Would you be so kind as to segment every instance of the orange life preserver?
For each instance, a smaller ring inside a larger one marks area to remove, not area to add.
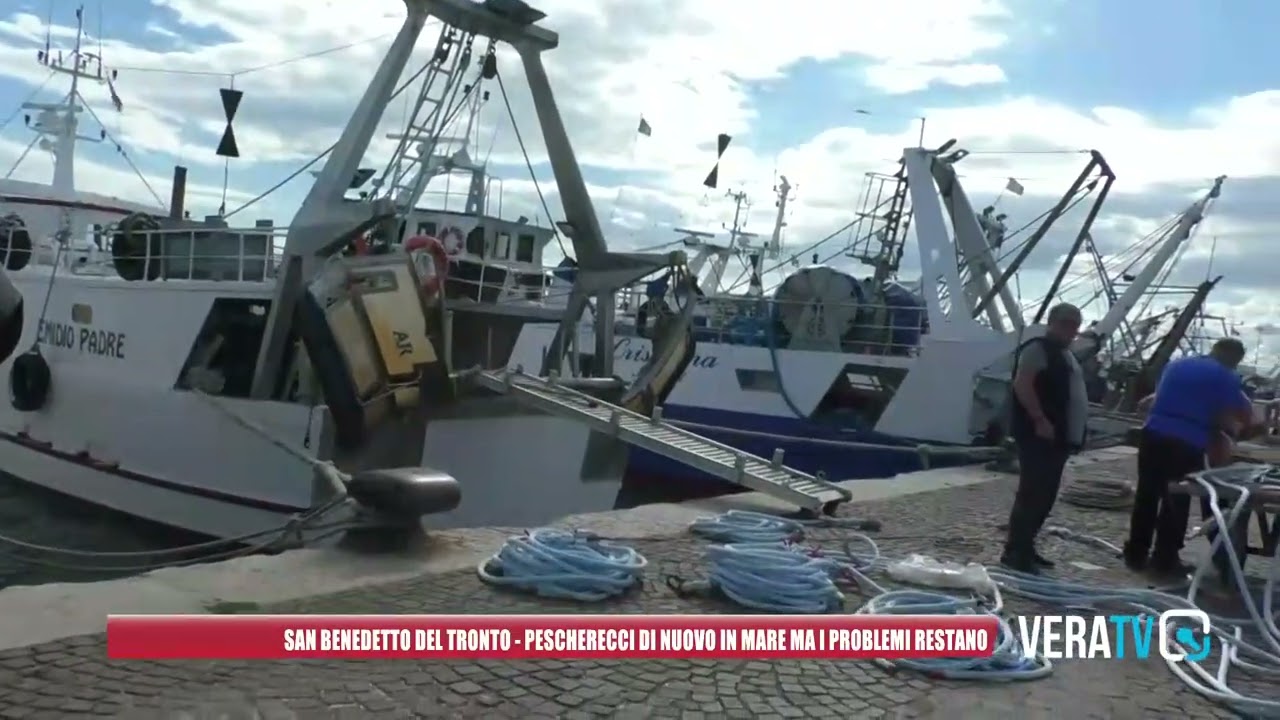
[[[417,270],[421,284],[428,297],[436,295],[442,287],[448,271],[449,261],[443,243],[437,238],[426,235],[417,235],[404,242],[404,249],[410,256]]]
[[[363,256],[369,254],[369,235],[366,233],[362,233],[353,240],[353,253],[357,256]]]
[[[465,236],[459,228],[450,226],[445,228],[440,235],[440,241],[445,250],[446,254],[451,256],[460,254],[465,246]]]

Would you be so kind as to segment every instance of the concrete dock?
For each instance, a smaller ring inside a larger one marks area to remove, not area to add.
[[[651,561],[644,589],[621,600],[591,605],[537,599],[495,590],[476,579],[475,567],[520,528],[467,529],[436,533],[409,557],[364,557],[331,550],[303,551],[151,573],[125,580],[12,588],[0,592],[0,718],[367,718],[372,717],[683,718],[974,717],[1069,718],[1236,717],[1182,686],[1161,661],[1063,661],[1046,680],[1012,684],[944,682],[863,662],[557,661],[511,662],[369,661],[109,662],[105,657],[103,630],[107,613],[264,612],[297,613],[734,613],[742,610],[719,600],[678,598],[662,583],[663,576],[701,577],[704,542],[687,533],[690,520],[732,508],[787,510],[755,494],[566,518],[560,525],[586,529],[633,546]],[[890,558],[916,552],[943,559],[996,563],[1015,480],[1011,477],[972,467],[915,473],[891,479],[847,483],[855,498],[841,513],[883,522],[883,531],[871,534]],[[1059,561],[1057,575],[1101,585],[1146,585],[1102,550],[1046,537],[1043,552]],[[1127,513],[1086,510],[1060,502],[1051,521],[1119,542],[1127,525]],[[1086,453],[1072,461],[1067,482],[1074,477],[1132,477],[1132,449],[1117,448]],[[849,531],[828,527],[809,532],[809,543],[835,547]],[[1012,601],[1013,612],[1058,612]],[[853,608],[865,600],[851,595]]]

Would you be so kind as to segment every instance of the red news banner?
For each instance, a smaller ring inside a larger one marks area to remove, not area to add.
[[[810,616],[494,615],[279,616],[273,615],[115,616],[107,618],[107,657],[114,659],[436,659],[448,660],[589,659],[885,659],[991,657],[997,641],[998,621],[989,615],[953,616],[829,615]]]

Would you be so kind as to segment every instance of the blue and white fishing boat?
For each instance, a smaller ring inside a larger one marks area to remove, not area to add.
[[[755,455],[778,458],[791,467],[837,480],[885,477],[925,468],[967,463],[991,454],[999,439],[1013,347],[1038,332],[1036,325],[1056,294],[1059,277],[1035,319],[1027,320],[1008,282],[1063,209],[1092,195],[1095,205],[1076,236],[1085,239],[1114,177],[1098,153],[1041,227],[1030,234],[1006,269],[995,258],[1008,230],[988,212],[976,213],[954,168],[966,151],[947,148],[939,151],[909,150],[898,173],[872,176],[870,199],[854,224],[854,238],[843,252],[870,270],[864,278],[823,262],[795,268],[768,293],[762,288],[762,259],[788,256],[778,251],[788,188],[783,178],[772,240],[754,249],[735,221],[728,246],[711,245],[707,234],[685,231],[684,245],[698,253],[689,266],[698,271],[709,258],[711,267],[703,273],[695,318],[696,354],[662,406],[663,419]],[[670,314],[684,302],[657,280],[620,299],[613,351],[613,372],[625,380],[650,358],[646,328],[655,316]],[[725,491],[724,485],[655,454],[633,448],[627,473],[639,501]],[[1117,330],[1158,271],[1187,239],[1209,198],[1190,207],[1145,268],[1082,342],[1095,344]],[[538,368],[557,328],[551,325],[526,324],[510,357],[511,367]],[[578,367],[568,362],[558,370],[564,375],[592,374],[593,329],[583,324],[576,339]],[[746,294],[719,291],[727,262],[743,256],[751,276]],[[903,282],[896,277],[912,224],[924,281]]]

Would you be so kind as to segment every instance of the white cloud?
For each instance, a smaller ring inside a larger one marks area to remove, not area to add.
[[[1003,83],[1007,79],[1004,72],[998,65],[981,63],[966,63],[952,65],[930,64],[878,64],[866,69],[867,85],[890,94],[901,94],[917,92],[939,84],[961,87]]]
[[[806,60],[861,68],[867,85],[884,93],[916,92],[938,85],[998,87],[1005,78],[996,54],[1014,31],[1011,10],[994,1],[750,0],[651,1],[640,6],[632,0],[549,0],[535,4],[550,16],[544,24],[561,33],[561,46],[545,58],[571,138],[592,182],[591,190],[614,245],[645,245],[670,238],[672,224],[716,228],[731,215],[724,188],[742,187],[755,198],[749,229],[768,235],[773,219],[772,182],[779,171],[797,186],[787,233],[792,248],[800,248],[852,219],[866,171],[891,171],[903,147],[916,145],[918,123],[905,116],[890,131],[859,128],[856,115],[778,153],[758,136],[761,116],[773,108],[754,105],[749,83],[784,83],[793,64]],[[169,17],[140,20],[148,31],[138,45],[104,38],[104,53],[114,66],[184,71],[188,75],[121,71],[125,113],[103,115],[110,131],[148,165],[162,196],[171,162],[188,164],[206,211],[219,199],[223,162],[212,153],[223,126],[217,91],[231,82],[223,73],[266,67],[234,78],[246,96],[235,127],[244,157],[231,163],[231,196],[251,197],[332,143],[398,25],[404,5],[397,0],[316,3],[308,0],[154,0]],[[1242,240],[1280,222],[1278,212],[1234,205],[1232,182],[1271,179],[1280,173],[1280,90],[1259,90],[1203,108],[1188,108],[1186,122],[1157,121],[1127,107],[1072,108],[1052,101],[1052,91],[957,107],[921,107],[931,144],[953,137],[975,152],[960,165],[970,192],[982,200],[996,196],[1009,176],[1020,177],[1029,194],[1000,201],[1015,218],[1029,219],[1047,207],[1088,158],[1062,150],[1100,148],[1118,175],[1112,208],[1098,224],[1099,241],[1119,248],[1181,208],[1215,175],[1230,175],[1219,212],[1204,229],[1221,236],[1217,257],[1224,270],[1248,256]],[[45,36],[41,18],[18,12],[0,23],[0,73],[37,85],[46,75],[30,58]],[[520,168],[524,163],[495,86],[482,116],[481,153],[502,166]],[[499,59],[517,121],[535,163],[545,155],[519,64],[504,50]],[[126,170],[109,170],[111,157],[95,157],[80,167],[81,184],[144,200],[147,196]],[[540,215],[532,181],[517,171],[502,186],[504,214]],[[714,139],[722,131],[736,137],[722,163],[720,191],[708,191],[700,185],[714,158]],[[1280,306],[1269,293],[1253,293],[1231,300],[1242,312],[1280,319]],[[258,208],[284,219],[305,190],[306,175]],[[382,130],[391,131],[402,117],[403,102],[391,106]],[[229,39],[203,45],[192,38],[210,29]],[[355,43],[345,50],[292,63],[290,58]],[[641,113],[655,130],[647,139],[634,133]],[[538,178],[554,210],[557,199],[548,176]],[[814,104],[839,102],[842,89],[834,88]],[[105,91],[93,88],[85,93],[107,108]],[[418,56],[424,59],[434,38],[428,29]],[[0,162],[20,148],[0,142]],[[1023,287],[1041,282],[1029,271]],[[47,164],[28,170],[44,176]]]

